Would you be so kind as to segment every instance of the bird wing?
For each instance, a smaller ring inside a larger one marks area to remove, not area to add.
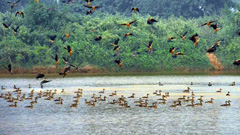
[[[92,6],[84,5],[83,6],[88,8],[92,8]]]
[[[135,23],[137,21],[135,20],[129,23],[130,24]]]

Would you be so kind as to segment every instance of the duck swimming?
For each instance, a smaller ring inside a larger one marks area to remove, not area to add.
[[[214,100],[212,97],[210,101],[206,101],[205,103],[209,103],[213,104],[213,100]]]
[[[185,93],[189,93],[190,91],[190,87],[187,87],[187,90],[182,91]]]
[[[210,82],[209,81],[208,86],[212,86],[212,83]]]
[[[226,96],[230,96],[230,92],[228,90],[228,94],[227,92]]]
[[[235,82],[231,82],[233,83],[228,86],[235,86]]]
[[[222,93],[222,90],[221,87],[219,91],[215,91],[218,93]]]
[[[9,107],[17,107],[17,102],[13,102],[15,103],[13,105],[9,105]]]
[[[29,103],[32,105],[28,106],[25,106],[25,108],[29,108],[33,109],[33,103]]]

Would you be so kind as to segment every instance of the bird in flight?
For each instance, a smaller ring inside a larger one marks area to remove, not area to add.
[[[198,34],[197,33],[193,35],[194,36],[189,37],[189,41],[190,40],[194,43],[194,47],[195,46],[199,43],[200,39]]]
[[[207,22],[203,24],[200,25],[201,27],[207,25],[209,26],[213,23],[218,21],[210,21],[208,22]]]
[[[147,24],[153,24],[155,22],[159,22],[153,18],[149,18],[147,21]]]
[[[91,11],[94,11],[102,6],[93,6],[85,5],[83,6],[91,9],[93,10]]]
[[[118,51],[120,48],[119,44],[118,46],[119,41],[119,37],[117,40],[116,39],[114,43],[112,43],[110,44],[115,46],[113,50],[116,52],[118,52]]]
[[[23,18],[24,18],[24,13],[20,11],[17,11],[15,15],[16,16],[14,17],[19,16]]]
[[[131,11],[138,12],[139,12],[139,8],[135,7],[134,6],[131,10]]]
[[[10,1],[6,2],[11,4],[11,9],[17,6],[17,3],[21,2],[19,1],[21,0],[17,0],[16,2],[8,2]]]
[[[124,26],[130,27],[131,25],[132,24],[136,22],[136,20],[132,21],[128,23],[123,23],[120,25],[126,25]]]

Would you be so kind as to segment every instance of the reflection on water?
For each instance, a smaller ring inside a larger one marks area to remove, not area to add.
[[[128,76],[108,77],[100,76],[98,77],[69,77],[64,79],[60,78],[49,78],[53,81],[45,86],[44,90],[49,89],[57,89],[59,93],[63,87],[67,93],[64,94],[58,93],[55,97],[61,96],[64,100],[63,105],[57,105],[52,101],[48,101],[41,99],[34,106],[33,110],[24,108],[31,101],[18,102],[18,108],[12,108],[8,107],[9,103],[0,98],[0,133],[4,135],[38,134],[128,134],[216,134],[238,134],[240,127],[240,98],[240,78],[236,76]],[[107,96],[114,91],[117,90],[118,97],[107,97],[107,103],[122,95],[129,96],[133,93],[136,93],[136,99],[127,99],[131,108],[125,109],[116,105],[111,105],[104,102],[98,102],[94,108],[84,105],[84,98],[90,99],[93,93],[97,93],[103,89],[105,87]],[[212,97],[215,99],[213,104],[205,104],[201,107],[187,108],[185,102],[181,107],[173,108],[169,108],[173,101],[183,95],[182,91],[186,89],[189,85],[194,92],[197,98],[203,94],[203,101],[208,101]],[[25,78],[0,78],[0,85],[6,87],[8,91],[1,91],[4,92],[11,91],[14,83],[23,90],[23,93],[29,93],[32,89],[27,88],[29,83],[36,91],[40,91],[40,80]],[[170,92],[170,96],[167,100],[167,105],[158,105],[158,109],[141,108],[135,107],[133,102],[149,93],[150,95],[149,103],[156,101],[157,97],[151,93],[160,89],[164,92]],[[74,92],[79,88],[83,88],[83,96],[77,109],[69,108],[73,101]],[[230,107],[220,107],[227,99],[232,101]],[[235,87],[227,86],[235,80],[237,82]],[[230,98],[225,96],[228,90],[231,92]],[[212,87],[207,87],[208,81],[213,83]],[[221,88],[223,89],[223,93],[215,93]],[[159,80],[165,86],[158,86]],[[194,86],[190,86],[190,82],[194,82]]]

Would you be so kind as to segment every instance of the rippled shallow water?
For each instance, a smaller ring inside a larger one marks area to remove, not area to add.
[[[112,76],[84,77],[50,78],[52,82],[45,85],[44,91],[47,89],[57,89],[58,91],[54,98],[61,96],[64,100],[63,105],[56,105],[54,101],[47,101],[40,98],[32,110],[23,107],[29,105],[30,101],[18,102],[18,108],[13,108],[7,107],[11,103],[7,103],[4,99],[0,99],[0,135],[50,134],[104,134],[185,134],[207,134],[211,135],[216,134],[239,134],[240,128],[240,78],[237,76],[176,76],[172,75],[170,76]],[[31,78],[0,78],[0,84],[8,89],[0,93],[5,93],[12,90],[14,84],[21,88],[24,93],[30,93],[31,90],[40,91],[39,84],[40,80],[36,80]],[[205,104],[201,107],[186,107],[188,103],[184,103],[181,107],[173,108],[169,108],[173,101],[183,95],[190,95],[181,92],[189,86],[194,92],[197,98],[202,94],[204,102],[209,100],[212,96],[214,99],[214,104]],[[148,92],[150,95],[149,103],[156,101],[157,97],[151,93],[160,89],[164,92],[170,92],[170,96],[167,100],[167,105],[158,105],[158,109],[141,108],[134,106],[134,102],[140,97],[145,96]],[[98,102],[95,107],[85,106],[84,99],[90,100],[93,93],[97,93],[105,87],[106,90],[104,95],[108,95],[116,90],[118,95],[112,98],[108,97],[106,102]],[[130,109],[126,109],[117,105],[105,104],[123,95],[127,97],[133,93],[136,93],[136,99],[127,99],[131,107]],[[74,92],[79,88],[83,88],[83,96],[80,101],[78,108],[69,108],[73,101]],[[227,99],[232,101],[230,107],[220,107]],[[230,98],[225,96],[228,90],[231,92]],[[227,86],[236,80],[236,86]],[[65,94],[59,93],[63,87],[65,90]],[[221,88],[223,89],[223,93],[215,93]],[[210,87],[207,85],[210,81],[214,84]],[[159,86],[158,82],[163,82],[164,86]],[[190,82],[194,82],[194,86],[190,86]],[[32,85],[31,89],[28,88],[28,84]]]

